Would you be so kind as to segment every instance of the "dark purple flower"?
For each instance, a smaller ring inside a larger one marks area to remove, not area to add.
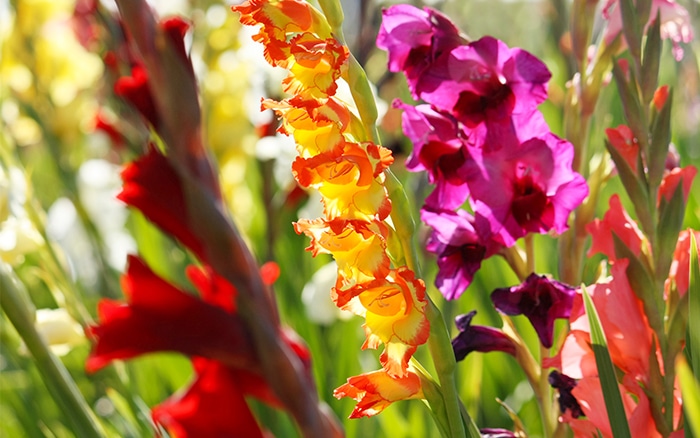
[[[456,47],[468,43],[465,39],[459,35],[459,31],[448,18],[436,10],[429,8],[420,9],[410,5],[400,4],[384,9],[382,23],[377,38],[377,47],[387,51],[389,58],[388,62],[389,70],[393,72],[402,71],[407,77],[413,93],[412,85],[422,74],[438,57]],[[419,99],[415,93],[414,98]]]
[[[567,222],[570,212],[579,205],[588,194],[588,187],[584,178],[571,169],[574,153],[571,143],[549,133],[537,138],[531,138],[517,147],[508,147],[489,153],[477,148],[468,148],[470,157],[462,168],[464,181],[468,184],[472,208],[489,219],[492,232],[498,235],[504,245],[509,246],[529,232],[546,233],[552,230],[560,234],[568,228]]]
[[[475,309],[467,314],[456,316],[455,323],[460,332],[452,341],[453,350],[457,361],[463,360],[472,351],[483,352],[501,351],[515,356],[516,351],[514,342],[500,330],[492,327],[484,326],[472,326],[471,321],[476,313]]]
[[[433,209],[427,206],[421,210],[421,220],[434,229],[425,248],[438,256],[437,262],[439,270],[435,282],[437,287],[448,300],[456,299],[465,291],[471,282],[475,273],[480,267],[482,260],[489,257],[497,252],[500,246],[485,235],[479,233],[479,227],[473,217],[463,210],[453,211],[449,210]]]
[[[538,335],[543,346],[549,349],[552,345],[553,337],[554,320],[558,318],[569,318],[573,304],[575,289],[563,283],[532,273],[521,285],[505,288],[500,288],[493,291],[491,295],[491,299],[497,309],[501,312],[508,315],[525,315],[530,321]]]
[[[580,416],[584,415],[581,407],[575,397],[573,396],[572,391],[577,384],[576,380],[555,370],[553,370],[548,377],[548,381],[552,387],[557,389],[559,393],[558,401],[562,415],[569,409],[573,418],[577,418]]]
[[[483,428],[479,430],[482,438],[517,438],[518,436],[513,432],[506,429],[498,428]]]

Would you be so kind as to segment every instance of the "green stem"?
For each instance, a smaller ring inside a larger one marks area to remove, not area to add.
[[[52,396],[71,423],[76,436],[89,438],[106,436],[104,432],[97,422],[88,405],[68,371],[50,350],[35,328],[33,316],[22,297],[26,292],[20,291],[21,285],[14,275],[9,265],[0,262],[0,305],[22,338],[28,349],[34,358],[34,362]]]
[[[526,268],[528,275],[535,272],[535,256],[534,247],[533,234],[529,232],[524,238],[525,242],[526,258]]]
[[[543,361],[550,356],[550,350],[540,344],[540,369],[539,390],[540,396],[538,400],[540,403],[540,407],[544,433],[546,438],[553,437],[557,426],[557,418],[553,409],[552,400],[552,390],[548,380],[548,374],[544,372]]]

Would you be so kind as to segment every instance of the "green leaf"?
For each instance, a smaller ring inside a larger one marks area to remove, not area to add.
[[[609,352],[604,332],[597,312],[589,294],[584,286],[582,289],[585,308],[589,321],[591,333],[591,345],[594,352],[609,421],[614,438],[631,438],[630,432],[612,361]]]
[[[683,403],[683,407],[685,415],[685,432],[687,437],[700,436],[700,386],[697,379],[694,376],[687,362],[683,356],[679,356],[676,365],[676,372],[679,380]]]
[[[660,21],[659,13],[657,13],[653,25],[649,28],[644,48],[644,56],[642,62],[642,66],[640,84],[644,103],[649,104],[657,87],[661,52]]]

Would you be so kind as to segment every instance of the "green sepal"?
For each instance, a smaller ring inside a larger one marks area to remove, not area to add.
[[[644,388],[644,391],[649,400],[650,406],[650,411],[656,425],[658,431],[664,436],[668,436],[669,428],[663,413],[664,401],[664,378],[661,372],[658,360],[657,353],[658,346],[656,337],[653,337],[649,358],[649,366],[647,387]]]
[[[613,64],[612,74],[616,82],[624,113],[629,126],[640,145],[642,151],[646,154],[648,143],[648,134],[646,121],[644,119],[644,113],[635,89],[636,87],[636,78],[632,69],[629,70],[630,78],[629,83],[624,73],[616,60]]]
[[[640,83],[644,103],[648,105],[651,101],[658,84],[658,79],[660,60],[662,49],[660,31],[660,13],[657,12],[653,25],[648,29],[647,36],[644,48],[644,55],[642,61],[642,65]]]
[[[618,4],[621,10],[623,32],[628,45],[629,50],[635,60],[635,62],[641,58],[642,25],[639,22],[638,12],[634,3],[633,0],[620,0]]]
[[[672,262],[675,249],[677,245],[678,237],[680,231],[683,223],[685,208],[682,183],[679,183],[672,195],[671,200],[667,202],[663,196],[659,206],[659,216],[658,227],[656,237],[655,269],[657,274],[657,278],[662,279],[666,278]]]
[[[634,4],[635,2],[638,23],[642,32],[649,20],[651,11],[652,0],[634,0]]]
[[[608,140],[605,140],[605,145],[615,165],[622,183],[635,208],[635,211],[642,225],[643,230],[646,232],[652,228],[653,220],[648,211],[649,195],[647,186],[645,181],[641,179],[637,172],[632,169],[624,158]]]
[[[672,97],[671,90],[669,90],[669,95],[661,110],[655,119],[651,131],[651,139],[648,160],[648,178],[650,188],[654,191],[660,185],[665,167],[666,157],[668,153],[671,137],[671,119]]]
[[[594,353],[608,417],[612,432],[615,438],[631,438],[631,434],[629,428],[615,372],[603,329],[597,312],[589,294],[584,286],[582,289],[585,308],[590,327],[591,345]]]
[[[628,260],[628,265],[626,271],[626,275],[630,285],[636,296],[642,301],[645,313],[653,330],[657,333],[663,333],[663,328],[662,309],[664,304],[661,295],[657,290],[653,278],[645,264],[638,258],[614,232],[612,232],[616,258],[620,259],[624,258]]]
[[[588,0],[574,0],[571,13],[572,18],[571,23],[572,49],[580,70],[583,71],[587,65],[588,51],[590,44],[593,23],[595,19],[595,14],[597,2],[592,2]]]

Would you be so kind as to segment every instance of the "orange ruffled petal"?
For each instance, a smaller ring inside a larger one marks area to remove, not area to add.
[[[337,398],[350,397],[358,401],[356,406],[349,418],[369,417],[379,413],[392,403],[400,400],[424,398],[419,377],[415,372],[409,371],[405,377],[396,378],[392,377],[383,370],[380,370],[349,378],[346,383],[335,390],[333,395]]]

